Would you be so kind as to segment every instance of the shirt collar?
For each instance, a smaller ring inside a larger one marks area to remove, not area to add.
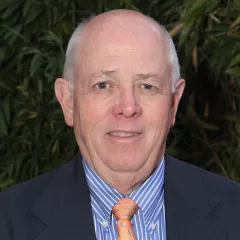
[[[133,191],[129,196],[129,197],[137,203],[139,207],[142,211],[144,216],[144,220],[146,225],[149,230],[151,229],[151,225],[152,223],[156,223],[159,218],[159,214],[155,214],[159,212],[163,206],[164,202],[164,191],[163,187],[164,181],[165,163],[164,156],[155,170],[146,181]]]
[[[89,165],[85,160],[83,160],[83,164],[88,185],[90,193],[91,201],[92,208],[94,213],[101,223],[106,221],[110,222],[111,216],[111,212],[112,208],[120,198],[122,198],[124,195],[120,193],[102,180]]]
[[[159,210],[163,205],[164,200],[163,197],[163,188],[164,178],[165,162],[164,157],[155,170],[146,181],[133,191],[129,196],[133,200],[136,202],[143,213],[145,223],[147,228],[151,229],[151,224],[156,222],[158,217],[155,210]],[[110,224],[112,206],[113,207],[118,200],[124,196],[115,189],[110,186],[101,179],[93,170],[84,159],[83,164],[86,176],[87,182],[89,187],[93,212],[101,223],[107,220]]]

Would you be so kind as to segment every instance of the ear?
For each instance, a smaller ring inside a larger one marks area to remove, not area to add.
[[[183,79],[179,79],[175,84],[175,91],[172,96],[172,106],[171,113],[172,111],[171,120],[171,128],[174,125],[177,111],[179,103],[183,93],[185,86],[185,80]]]
[[[62,109],[65,119],[66,124],[71,127],[73,126],[73,99],[70,88],[70,82],[67,80],[61,78],[57,78],[55,82],[55,86],[54,84],[56,98],[57,98],[62,108]]]

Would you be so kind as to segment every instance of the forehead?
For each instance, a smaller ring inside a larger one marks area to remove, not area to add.
[[[79,63],[80,67],[102,68],[111,67],[119,67],[117,65],[125,66],[130,68],[139,67],[139,69],[146,68],[147,71],[152,71],[158,67],[164,67],[164,64],[167,65],[168,59],[168,44],[165,36],[157,25],[152,21],[140,18],[122,18],[115,18],[110,21],[90,22],[88,27],[84,31],[78,53]]]

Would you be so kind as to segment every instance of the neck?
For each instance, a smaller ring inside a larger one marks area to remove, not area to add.
[[[99,177],[109,185],[115,189],[119,192],[125,195],[127,195],[134,191],[137,187],[141,185],[154,171],[158,165],[160,160],[156,161],[154,165],[145,166],[137,171],[135,172],[121,172],[109,171],[109,169],[108,168],[106,172],[102,171],[96,171],[94,168],[93,170],[97,173]],[[163,158],[159,158],[157,159],[161,159]]]
[[[132,192],[145,181],[148,177],[149,176],[143,177],[144,176],[138,177],[137,173],[133,175],[132,173],[128,175],[129,174],[115,174],[114,178],[104,180],[107,182],[107,183],[119,192],[125,195],[129,195]]]

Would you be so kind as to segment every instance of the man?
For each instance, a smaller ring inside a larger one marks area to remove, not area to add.
[[[67,125],[74,128],[75,136],[81,153],[72,161],[56,170],[3,192],[0,196],[0,239],[7,240],[38,240],[117,239],[203,240],[223,239],[239,240],[240,234],[238,219],[240,215],[240,187],[236,183],[165,155],[166,141],[169,130],[174,124],[177,110],[186,82],[180,78],[178,61],[172,40],[164,28],[148,17],[136,12],[127,10],[114,10],[99,15],[81,24],[75,31],[68,46],[64,71],[64,78],[56,80],[55,85],[56,96],[61,105]],[[119,207],[123,206],[123,212]]]

